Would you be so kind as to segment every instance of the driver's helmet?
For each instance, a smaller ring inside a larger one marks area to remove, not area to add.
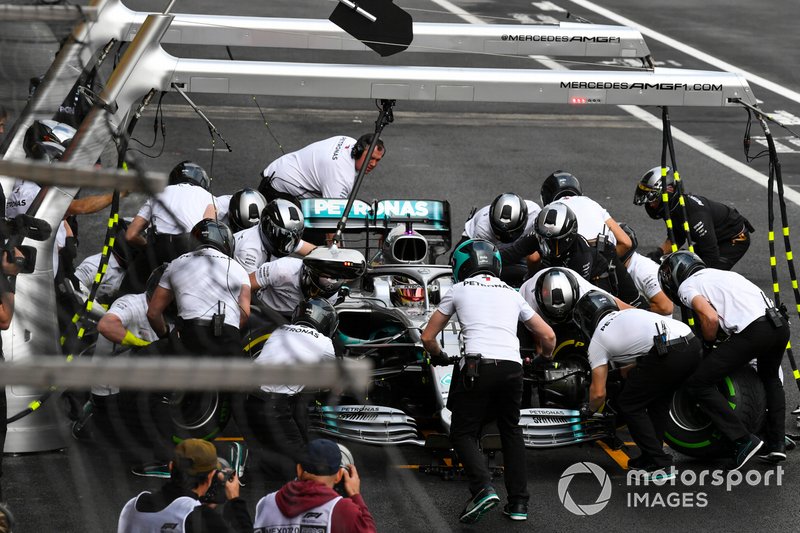
[[[300,279],[301,291],[305,298],[329,298],[335,295],[343,285],[344,280],[331,278],[318,274],[312,269],[304,264],[301,270],[301,281]]]
[[[554,201],[567,196],[582,196],[582,188],[578,179],[571,173],[561,170],[557,170],[549,175],[542,184],[540,191],[540,197],[543,205],[547,205]]]
[[[539,276],[535,285],[534,295],[539,309],[544,317],[553,323],[562,323],[568,321],[572,316],[573,309],[579,298],[579,283],[574,272],[566,268],[558,267],[553,267]]]
[[[489,219],[492,231],[496,238],[503,243],[511,243],[521,236],[527,225],[528,217],[528,209],[526,201],[515,193],[504,193],[497,196],[490,205],[489,214]]]
[[[286,256],[294,252],[301,239],[304,229],[304,217],[300,208],[294,203],[285,199],[276,199],[267,204],[262,213],[260,224],[260,230],[262,241],[270,252],[278,257]]]
[[[546,258],[562,258],[569,252],[578,236],[578,222],[574,213],[566,204],[556,202],[545,206],[539,214],[535,222],[535,230],[539,241],[541,254]]]
[[[196,243],[196,250],[204,248],[212,248],[223,253],[229,257],[233,257],[235,249],[235,240],[228,226],[221,222],[208,218],[200,221],[191,229],[191,235]]]
[[[590,290],[581,297],[575,306],[573,313],[575,322],[587,338],[591,339],[597,326],[605,315],[614,311],[619,311],[619,308],[614,299],[604,292],[597,290]]]
[[[705,269],[706,265],[700,257],[694,253],[684,250],[671,253],[664,258],[658,270],[658,279],[664,293],[675,303],[679,303],[678,290],[681,284],[689,277],[700,270]]]
[[[425,289],[418,283],[412,279],[405,276],[393,276],[390,283],[391,287],[391,293],[390,297],[393,304],[397,306],[410,307],[423,306],[425,298]]]
[[[428,258],[428,243],[424,236],[413,230],[402,225],[398,225],[389,232],[386,237],[381,248],[382,262],[385,264],[424,264]]]
[[[304,325],[313,328],[321,334],[331,338],[338,327],[339,321],[337,311],[330,302],[323,298],[313,298],[300,302],[293,312],[291,319],[291,323],[297,325]]]
[[[620,259],[623,264],[626,263],[637,249],[638,247],[638,240],[635,232],[633,228],[628,224],[624,222],[619,224],[620,228],[627,234],[630,239],[632,243],[630,248]]]
[[[455,249],[451,258],[452,274],[454,282],[458,283],[478,274],[486,274],[499,277],[502,267],[502,261],[497,247],[491,242],[481,239],[472,239],[463,242]]]
[[[644,205],[648,216],[653,219],[659,219],[664,218],[662,195],[662,186],[666,182],[666,189],[669,196],[669,207],[671,211],[676,206],[677,198],[675,192],[673,173],[669,167],[666,168],[666,176],[662,176],[662,167],[658,166],[649,170],[643,175],[638,184],[633,201],[634,205]]]
[[[229,203],[228,218],[230,223],[231,229],[234,233],[255,226],[260,222],[261,214],[266,206],[267,202],[263,195],[254,189],[244,188],[234,193],[231,198]]]
[[[174,185],[182,183],[187,183],[201,187],[210,192],[211,184],[211,179],[203,168],[198,164],[188,160],[185,160],[176,165],[170,172],[168,182],[169,185]]]

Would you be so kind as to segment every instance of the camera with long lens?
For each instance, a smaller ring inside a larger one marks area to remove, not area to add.
[[[225,489],[225,484],[232,480],[236,476],[236,471],[230,465],[227,460],[218,457],[220,468],[215,472],[208,490],[199,500],[205,504],[224,504],[227,500]],[[219,473],[223,474],[220,480]]]
[[[354,464],[354,461],[352,453],[347,447],[340,443],[337,443],[341,453],[340,469],[346,470],[351,473],[350,465]],[[334,489],[339,495],[346,497],[347,495],[344,486],[344,477],[339,482],[335,484]]]
[[[52,230],[50,225],[46,221],[24,214],[20,214],[13,218],[0,217],[0,250],[5,254],[7,263],[16,265],[20,273],[31,273],[35,270],[37,251],[33,246],[21,246],[22,239],[28,238],[39,241],[44,241],[50,237]],[[21,252],[21,257],[17,256],[16,251]]]

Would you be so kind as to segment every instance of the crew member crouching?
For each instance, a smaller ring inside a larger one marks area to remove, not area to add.
[[[210,219],[204,219],[195,225],[190,233],[197,243],[196,249],[173,260],[166,269],[148,305],[147,318],[156,333],[163,338],[169,333],[162,313],[173,300],[177,302],[178,312],[177,329],[182,346],[194,355],[228,355],[240,352],[240,327],[247,321],[250,311],[250,282],[247,273],[233,258],[234,248],[234,237],[226,225]]]

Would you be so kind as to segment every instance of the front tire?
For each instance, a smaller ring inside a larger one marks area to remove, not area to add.
[[[670,416],[665,435],[665,441],[674,449],[690,457],[703,458],[719,458],[730,454],[733,445],[711,422],[692,397],[684,388],[675,393],[670,410]],[[765,420],[766,398],[763,386],[754,369],[748,365],[736,371],[722,381],[718,387],[749,432],[756,433],[760,430]]]

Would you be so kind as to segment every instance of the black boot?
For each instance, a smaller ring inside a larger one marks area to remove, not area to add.
[[[111,419],[112,413],[118,411],[117,405],[119,394],[113,394],[104,396],[92,394],[89,401],[84,404],[82,412],[78,419],[72,424],[72,434],[75,439],[79,441],[94,441],[103,436],[111,437]]]

